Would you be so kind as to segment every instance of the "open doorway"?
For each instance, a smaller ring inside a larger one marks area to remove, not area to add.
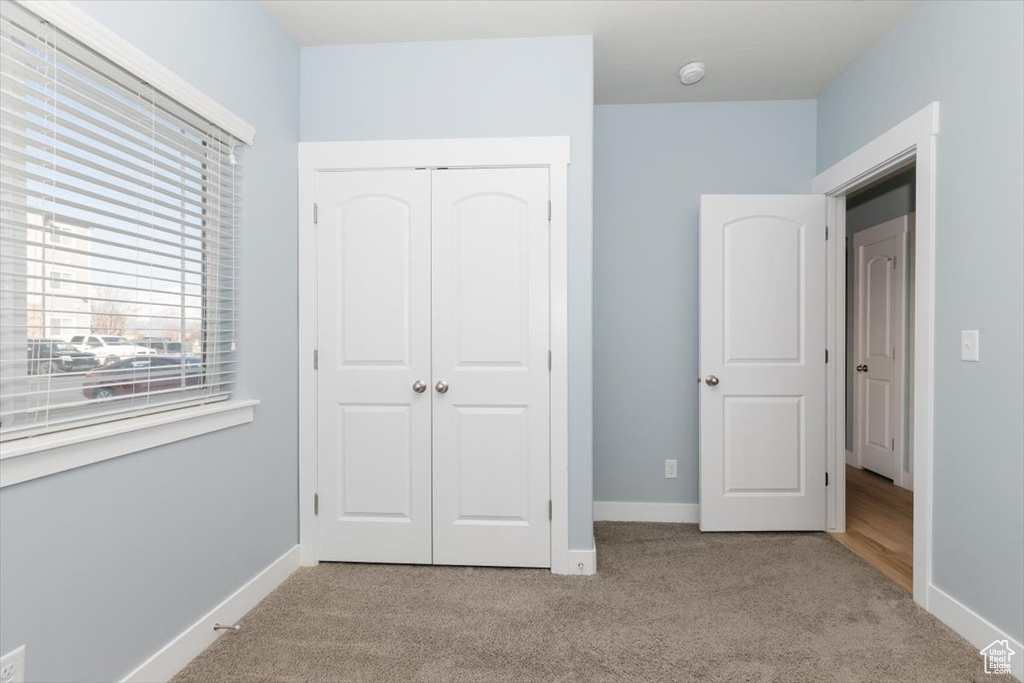
[[[827,295],[830,302],[828,320],[830,346],[838,362],[828,364],[828,473],[832,485],[827,486],[828,531],[845,534],[847,526],[846,484],[846,324],[846,266],[845,251],[847,198],[914,164],[914,226],[912,238],[913,268],[912,419],[908,420],[907,431],[913,434],[909,452],[913,477],[913,564],[913,600],[929,611],[951,610],[949,598],[932,584],[931,568],[932,546],[932,490],[935,323],[934,316],[936,149],[939,132],[939,103],[934,101],[815,176],[811,189],[827,196],[827,218],[835,239],[827,240],[830,276]]]
[[[842,544],[908,591],[913,591],[913,400],[915,165],[911,163],[846,196],[846,376],[845,465],[846,533],[836,535]]]

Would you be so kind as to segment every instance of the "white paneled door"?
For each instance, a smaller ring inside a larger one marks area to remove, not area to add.
[[[318,423],[319,555],[321,560],[550,567],[548,169],[508,168],[318,173]]]
[[[854,446],[860,466],[896,481],[900,479],[902,464],[903,438],[903,370],[905,314],[905,261],[908,217],[904,216],[860,232],[854,236],[855,378],[855,393]]]
[[[427,170],[318,173],[317,177],[318,317],[318,547],[321,560],[408,563],[431,563],[431,393],[425,390],[430,380],[430,171]]]
[[[704,531],[757,530],[824,530],[826,523],[826,204],[823,195],[707,195],[701,197],[700,214],[700,528]]]
[[[433,365],[434,421],[433,434],[434,564],[550,567],[549,474],[549,335],[548,172],[545,168],[440,170],[433,173]]]

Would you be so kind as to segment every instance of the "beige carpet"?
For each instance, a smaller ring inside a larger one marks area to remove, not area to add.
[[[976,649],[914,604],[906,592],[824,534],[701,534],[694,525],[597,523],[598,573],[595,577],[558,577],[542,570],[331,564],[300,570],[243,619],[241,632],[225,634],[173,680],[178,681],[574,681],[989,681]]]

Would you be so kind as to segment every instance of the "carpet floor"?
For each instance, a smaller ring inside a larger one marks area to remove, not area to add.
[[[693,524],[597,523],[598,575],[591,577],[552,576],[547,570],[497,569],[328,563],[299,570],[244,618],[240,632],[228,632],[177,675],[174,682],[291,681],[613,682],[642,681],[987,681],[977,649],[916,605],[905,591],[823,533],[701,534]]]

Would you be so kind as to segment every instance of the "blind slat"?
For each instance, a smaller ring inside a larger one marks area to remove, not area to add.
[[[209,201],[218,198],[217,192],[211,192],[177,183],[170,183],[155,185],[149,176],[130,175],[108,166],[100,168],[87,158],[71,153],[70,148],[45,148],[12,130],[5,128],[0,131],[0,149],[4,156],[21,157],[22,162],[48,168],[53,166],[64,167],[69,164],[83,168],[89,168],[95,172],[133,185],[143,190],[148,190],[159,193],[171,199],[180,199],[182,190],[193,193],[202,201]],[[43,156],[28,155],[24,149],[40,149]],[[8,137],[23,143],[23,147],[14,147]],[[225,179],[224,175],[210,175],[211,179]],[[219,190],[219,183],[210,186]],[[4,166],[10,166],[9,162]]]
[[[10,39],[10,45],[0,43],[0,49],[6,50],[8,56],[27,62],[34,62],[42,71],[40,78],[52,88],[69,81],[73,96],[96,98],[99,103],[118,108],[130,115],[141,108],[160,111],[161,116],[154,116],[153,125],[167,125],[167,132],[173,134],[181,128],[208,135],[216,134],[227,139],[234,138],[167,98],[138,79],[125,73],[123,69],[97,56],[88,48],[67,37],[52,44],[49,29],[35,33],[25,28],[25,22],[10,21],[5,24],[6,29],[0,37]],[[29,49],[22,48],[19,41],[25,44]],[[44,58],[33,53],[43,53]]]
[[[226,151],[219,148],[224,144],[215,138],[194,136],[190,137],[178,130],[154,126],[151,119],[153,112],[122,105],[114,98],[90,87],[87,83],[70,74],[61,74],[51,90],[41,88],[41,83],[34,86],[32,82],[41,80],[45,76],[29,66],[10,60],[9,68],[0,81],[0,89],[5,93],[9,111],[22,115],[30,112],[44,118],[52,118],[57,111],[68,118],[75,118],[92,124],[136,144],[151,144],[154,140],[162,146],[201,161],[206,159],[211,153],[217,154]]]
[[[118,263],[130,264],[136,267],[143,267],[168,272],[180,273],[182,269],[160,264],[152,263],[140,264],[139,259],[106,254],[98,255],[87,250],[70,247],[62,246],[60,250],[67,254],[71,254]],[[19,246],[42,248],[53,250],[52,246],[41,241],[34,241],[24,238],[8,238],[5,242]],[[89,266],[78,266],[79,270],[86,272],[110,274],[125,274],[124,269],[120,271],[105,269],[91,265]],[[26,263],[41,264],[50,264],[57,268],[61,267],[46,259],[38,259],[31,257],[26,257],[20,260]],[[177,283],[180,278],[166,278],[145,274],[146,279],[155,279],[165,282]],[[4,223],[15,225],[24,226],[24,222],[8,220]],[[218,276],[223,280],[237,278],[232,274]],[[197,270],[186,270],[187,273],[197,273]],[[136,272],[135,277],[143,277]],[[38,230],[37,225],[30,228]]]
[[[202,257],[186,257],[167,252],[159,252],[152,248],[146,250],[137,244],[129,244],[98,237],[94,235],[89,238],[91,245],[101,245],[116,249],[121,249],[143,253],[147,253],[151,256],[172,258],[187,263],[203,265],[206,260]],[[131,230],[117,228],[104,223],[92,223],[93,232],[106,232],[142,240],[151,245],[161,245],[179,248],[180,246],[169,241],[155,238],[151,236],[134,234]],[[51,213],[44,210],[43,213],[57,221],[71,223],[84,221],[67,215]],[[34,208],[18,203],[12,203],[8,205],[22,211],[31,212]],[[76,203],[64,202],[64,206],[77,207]],[[93,211],[99,214],[108,216],[110,212]],[[139,227],[151,228],[147,224]]]
[[[207,218],[201,211],[194,210],[181,202],[177,205],[140,192],[135,192],[112,183],[104,182],[97,178],[62,168],[59,174],[73,177],[91,185],[139,200],[145,201],[153,206],[183,215],[195,218],[201,221]],[[138,205],[129,204],[125,201],[113,199],[109,194],[105,194],[28,171],[24,171],[24,177],[28,180],[44,184],[49,183],[54,189],[80,194],[84,196],[126,208],[134,208]]]
[[[96,119],[89,119],[78,112],[71,112],[62,107],[58,117],[61,129],[68,138],[73,140],[77,138],[68,134],[69,131],[88,140],[94,140],[106,147],[149,163],[167,172],[172,178],[181,173],[187,172],[200,177],[206,174],[205,166],[214,161],[212,150],[208,150],[202,155],[187,154],[164,148],[163,144],[157,145],[152,137],[148,140],[140,140],[125,136],[123,132]],[[7,121],[20,127],[48,134],[52,126],[46,125],[46,119],[56,115],[26,103],[24,113],[13,111],[13,107],[5,110]],[[100,131],[93,131],[71,119],[70,113],[76,114],[98,128]],[[4,90],[4,95],[10,95],[10,90]],[[7,101],[14,99],[8,96]]]

